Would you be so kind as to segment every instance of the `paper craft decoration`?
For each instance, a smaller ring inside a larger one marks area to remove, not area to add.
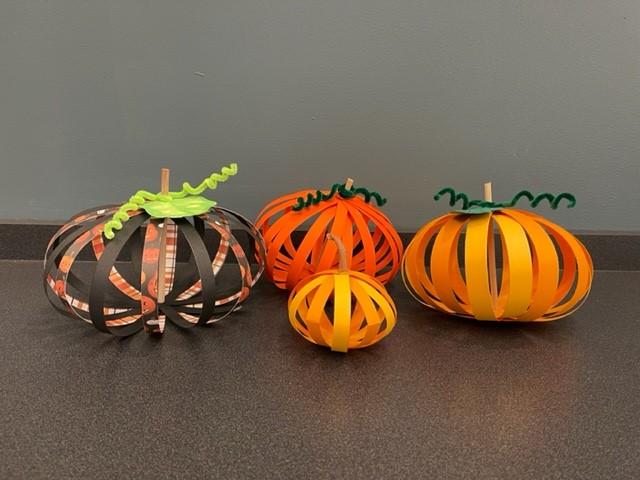
[[[328,233],[328,238],[336,244],[339,254],[339,268],[318,273],[303,280],[294,288],[289,297],[288,309],[290,322],[294,329],[310,342],[329,347],[334,351],[346,352],[350,349],[363,348],[376,343],[389,334],[396,324],[397,311],[393,301],[382,284],[371,276],[348,269],[347,250],[338,237]]]
[[[347,259],[352,269],[375,277],[384,284],[393,278],[400,266],[403,248],[398,234],[388,218],[369,202],[374,201],[380,207],[387,202],[379,193],[362,188],[354,188],[352,179],[348,179],[344,184],[334,184],[330,190],[304,190],[283,196],[272,201],[260,211],[256,225],[264,237],[267,250],[266,267],[267,276],[280,288],[291,289],[305,277],[321,271],[338,267],[338,250],[332,242],[326,242],[326,234],[330,233],[342,240],[346,248]],[[307,228],[299,242],[294,241],[294,232]]]
[[[567,200],[569,209],[575,205],[575,196],[564,192],[556,196],[546,193],[535,196],[527,191],[519,192],[509,203],[494,203],[491,197],[491,184],[485,184],[485,200],[469,200],[466,194],[445,187],[435,197],[436,201],[448,193],[451,207],[461,200],[462,208],[435,219],[421,227],[407,248],[403,259],[402,274],[406,286],[412,295],[423,304],[446,313],[475,318],[479,320],[546,321],[555,320],[571,314],[583,303],[589,292],[593,276],[593,266],[589,253],[581,242],[568,231],[539,215],[513,208],[519,200],[526,197],[534,208],[546,199],[555,210],[562,200]],[[496,259],[496,245],[502,253],[501,278]],[[494,232],[500,238],[495,243]]]
[[[128,336],[142,329],[149,333],[163,333],[166,319],[183,328],[213,323],[229,315],[246,299],[263,271],[265,250],[260,233],[246,218],[199,195],[207,188],[212,189],[237,173],[237,164],[231,164],[194,187],[185,182],[180,192],[169,192],[169,171],[163,168],[161,193],[155,194],[140,190],[122,206],[105,206],[83,212],[71,218],[50,240],[45,257],[44,284],[46,293],[53,306],[67,316],[79,318],[94,325],[98,330],[120,336]],[[239,229],[248,233],[252,250],[256,249],[254,265],[236,238],[232,229]],[[179,239],[188,248],[189,260],[185,262],[176,262]],[[83,251],[89,253],[95,261],[88,264],[76,260]],[[228,262],[230,257],[235,257],[235,262]],[[213,252],[213,261],[208,248]]]

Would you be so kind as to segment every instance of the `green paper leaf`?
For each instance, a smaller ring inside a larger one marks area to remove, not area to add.
[[[174,199],[167,201],[156,200],[145,203],[141,208],[147,212],[153,218],[180,218],[198,215],[205,213],[211,208],[216,205],[216,202],[200,196],[190,196],[183,198]]]
[[[455,210],[456,213],[471,214],[483,214],[495,211],[500,210],[505,207],[479,207],[475,206],[467,209],[461,209]]]

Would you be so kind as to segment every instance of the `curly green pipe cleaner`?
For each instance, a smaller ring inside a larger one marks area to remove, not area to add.
[[[303,197],[298,197],[296,205],[292,207],[292,211],[299,211],[307,207],[318,204],[321,202],[326,201],[338,194],[343,198],[348,199],[352,198],[358,195],[363,195],[365,203],[369,203],[373,198],[378,206],[382,206],[388,202],[386,198],[382,197],[380,193],[360,187],[356,188],[352,187],[347,189],[345,183],[341,184],[337,183],[332,185],[331,189],[326,193],[324,193],[320,190],[316,190],[316,194],[308,193],[306,199]]]
[[[445,195],[449,194],[449,205],[453,207],[459,202],[462,202],[461,212],[471,211],[472,214],[474,209],[476,211],[483,209],[490,210],[514,207],[523,197],[529,201],[532,208],[536,208],[543,200],[547,201],[552,209],[557,209],[562,201],[566,199],[568,208],[573,208],[576,204],[576,199],[574,195],[566,192],[561,193],[555,196],[549,193],[542,193],[536,196],[526,189],[519,192],[508,202],[491,202],[483,200],[469,200],[468,196],[463,192],[457,193],[452,187],[447,187],[440,190],[433,198],[437,201]]]
[[[194,188],[189,182],[183,182],[181,191],[166,194],[158,193],[153,193],[143,190],[137,192],[125,202],[105,225],[104,230],[104,236],[108,239],[113,239],[115,235],[114,230],[120,230],[125,222],[130,218],[130,213],[138,210],[142,208],[149,207],[151,203],[163,202],[167,205],[160,205],[166,207],[171,207],[171,202],[189,197],[200,198],[196,197],[207,189],[215,190],[219,182],[225,182],[232,176],[236,175],[238,171],[238,166],[235,162],[228,166],[222,167],[220,173],[214,172]],[[209,201],[205,199],[200,199],[203,201],[195,201],[190,205],[178,205],[176,211],[180,210],[181,217],[183,213],[190,213],[190,208],[194,212],[215,205],[215,202]]]

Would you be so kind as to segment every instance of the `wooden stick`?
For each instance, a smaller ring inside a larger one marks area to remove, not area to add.
[[[491,202],[492,200],[492,184],[491,182],[487,182],[483,184],[484,197],[483,195],[484,201],[488,201]]]
[[[350,190],[352,187],[354,183],[354,181],[352,178],[348,177],[347,177],[345,181],[345,188],[346,190]]]
[[[347,272],[349,269],[347,262],[346,248],[340,238],[336,237],[331,233],[327,233],[326,237],[328,240],[332,240],[336,244],[338,251],[339,264],[338,269],[339,272]]]
[[[494,309],[496,308],[498,292],[497,281],[496,263],[495,240],[493,221],[491,220],[489,225],[488,250],[489,285]],[[483,200],[491,202],[492,200],[492,182],[486,182],[483,186]]]
[[[167,219],[164,219],[160,233],[159,264],[158,270],[157,293],[158,291],[157,303],[160,304],[164,303],[165,299],[165,280],[166,258],[166,237]],[[169,186],[170,170],[167,168],[161,168],[161,194],[169,194]]]
[[[165,195],[169,193],[169,189],[170,171],[168,168],[162,168],[161,171],[161,193]]]

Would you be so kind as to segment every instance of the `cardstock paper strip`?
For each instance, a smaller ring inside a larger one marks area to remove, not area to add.
[[[353,241],[354,245],[351,250],[355,250],[355,246],[361,246],[361,250],[356,252],[350,260],[351,270],[364,272],[376,278],[383,283],[387,283],[398,269],[393,270],[393,265],[399,265],[402,247],[396,243],[397,234],[389,229],[385,228],[388,221],[376,218],[371,208],[367,210],[349,209],[349,216],[355,227],[355,233],[348,229],[350,234],[355,237]],[[369,231],[368,222],[373,217],[376,221],[373,233]],[[388,265],[392,265],[392,269],[387,269]]]
[[[452,219],[443,225],[434,241],[431,257],[431,272],[432,284],[441,302],[451,311],[462,311],[471,315],[471,306],[459,299],[455,294],[456,284],[449,279],[459,270],[458,261],[458,241],[461,233],[467,222],[467,219],[461,217]],[[469,298],[465,288],[464,297]],[[453,264],[451,260],[456,260]]]
[[[55,308],[62,313],[73,318],[79,318],[86,322],[92,323],[88,316],[88,304],[68,293],[67,283],[71,283],[79,290],[89,288],[70,271],[76,257],[84,247],[88,238],[100,234],[104,225],[104,216],[115,210],[111,205],[88,210],[75,216],[59,229],[49,242],[44,261],[44,267],[43,284],[48,297]],[[129,323],[135,320],[135,316],[129,317],[121,315],[111,316],[110,324],[120,324]],[[54,302],[46,286],[52,281],[51,290],[63,304],[63,308]],[[59,276],[59,266],[67,270],[64,274],[64,282]],[[127,310],[105,309],[105,313],[119,313]],[[54,264],[64,250],[65,254],[58,264]],[[63,242],[57,242],[63,235],[67,236]],[[71,233],[68,232],[74,227],[82,227]]]
[[[333,327],[333,337],[331,347],[332,351],[345,352],[348,350],[351,314],[351,292],[348,273],[339,272],[333,276],[334,282],[334,304]]]
[[[287,216],[282,216],[273,222],[266,231],[262,230],[264,239],[266,244],[282,245],[287,238],[288,240],[293,232],[313,217],[318,216],[336,204],[335,199],[318,205]],[[273,263],[275,259],[280,253],[278,249],[267,250],[267,264]],[[259,220],[256,225],[260,229],[261,225],[266,224],[270,218],[266,217],[262,222]]]
[[[287,289],[292,289],[298,282],[301,277],[302,267],[307,263],[307,259],[313,248],[319,243],[324,245],[327,229],[332,221],[335,217],[335,209],[326,208],[312,225],[298,247],[296,254],[293,258],[290,266],[287,272],[286,283]],[[278,254],[275,243],[273,251]],[[313,271],[312,265],[310,270]]]
[[[305,320],[292,323],[293,327],[309,340],[317,344],[326,345],[330,345],[332,335],[329,327],[326,336],[322,331],[322,326],[331,325],[330,321],[326,315],[324,307],[333,290],[334,286],[333,278],[327,278],[318,275],[312,277],[297,286],[294,290],[297,294],[291,294],[289,306],[290,318],[297,318],[299,314]]]
[[[264,245],[264,240],[260,232],[255,225],[242,215],[229,209],[218,206],[212,209],[209,214],[218,214],[226,222],[227,228],[230,228],[226,217],[234,218],[238,223],[242,230],[246,232],[251,238],[252,255],[254,262],[256,268],[252,267],[252,262],[246,257],[250,267],[249,271],[251,279],[249,283],[249,287],[253,287],[261,277],[264,270],[266,253]]]
[[[371,283],[352,278],[351,281],[352,291],[360,307],[362,307],[367,324],[364,334],[361,339],[357,334],[350,342],[349,348],[358,348],[359,344],[366,345],[370,345],[377,342],[389,334],[394,327],[397,316],[397,311],[394,303],[384,288],[380,285],[374,287]],[[382,324],[386,321],[385,329],[381,329]]]
[[[126,295],[135,300],[140,300],[141,292],[122,276],[118,269],[114,266],[111,271],[109,277],[112,284]],[[94,254],[98,261],[104,250],[104,240],[102,235],[94,235],[91,242]],[[131,263],[135,265],[135,261],[133,258]]]
[[[316,190],[310,189],[306,189],[295,193],[287,194],[275,199],[262,208],[257,217],[263,219],[263,223],[267,223],[274,215],[284,210],[290,211],[291,209],[297,202],[297,197],[306,197],[308,193],[315,194]],[[256,226],[260,229],[261,223],[256,223]],[[308,208],[300,211],[309,210]],[[265,236],[265,242],[268,240]],[[328,192],[327,189],[324,193]]]
[[[91,228],[86,228],[78,234],[69,236],[54,252],[51,257],[55,265],[56,269],[53,275],[54,290],[64,305],[72,315],[86,321],[90,321],[88,316],[85,317],[80,309],[76,309],[72,297],[67,294],[67,280],[77,256],[80,252],[90,241],[93,234],[100,232],[105,222],[97,220],[89,224]],[[45,266],[52,267],[45,256]],[[59,256],[59,261],[55,262]]]
[[[220,242],[217,251],[211,264],[211,266],[214,277],[218,275],[227,257],[232,236],[228,223],[224,226],[220,226],[214,216],[202,215],[199,218],[208,224],[212,229],[220,234]],[[196,280],[188,287],[181,292],[179,288],[169,297],[173,300],[174,298],[180,301],[189,299],[202,292],[202,284],[200,279]],[[204,241],[204,231],[198,233]],[[220,304],[217,300],[215,304]]]
[[[197,323],[199,325],[204,325],[215,314],[215,299],[216,279],[211,268],[211,260],[208,254],[204,241],[192,225],[184,218],[175,219],[176,224],[182,233],[189,246],[195,260],[195,265],[201,280],[203,303]]]
[[[401,270],[403,281],[408,290],[414,298],[425,305],[434,308],[450,313],[454,313],[454,311],[441,301],[437,295],[434,285],[428,275],[424,264],[427,247],[432,239],[438,232],[441,227],[455,215],[449,214],[431,221],[422,227],[416,234],[410,243],[405,252],[403,259],[403,267]]]
[[[358,280],[350,279],[350,292],[355,300],[355,310],[352,315],[351,322],[351,328],[347,337],[347,344],[349,348],[353,348],[361,343],[368,344],[374,343],[376,337],[380,331],[381,324],[385,314],[381,315],[373,301],[373,297],[377,297],[375,289],[366,288],[365,284],[362,285]]]
[[[107,244],[103,253],[97,263],[94,273],[89,293],[89,313],[93,324],[98,330],[118,336],[128,336],[139,331],[143,328],[143,323],[141,320],[121,327],[110,327],[107,323],[104,313],[105,301],[105,295],[110,283],[109,276],[110,271],[118,256],[127,243],[129,239],[141,225],[145,223],[147,219],[145,215],[137,215],[129,219],[114,239]]]
[[[118,210],[118,205],[105,205],[107,206],[98,207],[86,210],[77,214],[69,219],[65,224],[63,224],[50,240],[47,246],[47,252],[51,248],[54,243],[65,233],[72,228],[84,223],[92,221],[104,215],[108,215],[113,213]]]
[[[166,230],[165,261],[165,275],[164,279],[165,285],[165,292],[170,292],[173,288],[175,277],[175,272],[177,257],[177,252],[178,230],[176,225],[172,219],[165,219],[164,226]]]
[[[52,275],[46,275],[46,282],[50,288],[47,291],[47,295],[51,301],[50,291],[67,306],[66,310],[53,304],[56,309],[70,318],[79,319],[91,324],[91,320],[88,318],[89,314],[89,304],[63,291],[63,284],[60,280],[56,283]],[[131,323],[139,318],[139,315],[128,315],[132,312],[132,308],[119,308],[105,307],[104,312],[108,326],[117,326]],[[82,311],[83,315],[79,316],[73,312]],[[83,288],[75,288],[80,291]]]
[[[45,266],[50,273],[45,275],[51,289],[65,305],[71,317],[80,319],[88,323],[92,323],[89,316],[89,307],[88,303],[69,294],[67,285],[72,284],[77,291],[88,291],[88,285],[71,273],[71,269],[78,255],[93,238],[101,236],[105,221],[104,216],[109,214],[109,209],[101,209],[98,213],[102,214],[102,218],[93,211],[89,214],[77,215],[75,220],[89,222],[90,228],[77,231],[68,235],[64,243],[53,250],[48,250],[45,256]],[[125,325],[135,322],[140,316],[135,314],[130,302],[116,302],[111,295],[107,294],[112,305],[128,303],[128,308],[119,308],[105,307],[103,311],[107,325],[111,327]],[[61,236],[57,235],[49,245],[53,247]],[[54,269],[51,260],[55,263],[64,250],[64,254]],[[67,233],[69,228],[62,227],[60,231]]]
[[[503,272],[503,286],[501,290],[505,290],[505,294],[499,296],[496,317],[517,318],[529,309],[532,296],[533,280],[531,249],[524,229],[519,223],[505,215],[491,215],[499,227],[503,248],[504,267]],[[493,230],[488,233],[493,236]]]
[[[142,264],[140,281],[142,294],[140,298],[140,307],[144,329],[148,333],[162,333],[164,330],[164,322],[160,322],[159,315],[160,312],[157,299],[158,289],[159,275],[159,269],[161,246],[161,238],[160,225],[164,220],[151,219],[147,225],[145,234],[142,258]]]
[[[557,243],[568,245],[563,250],[563,270],[565,265],[572,265],[575,270],[577,279],[573,290],[573,294],[567,300],[562,303],[555,305],[544,318],[549,320],[561,318],[574,312],[586,299],[590,291],[593,275],[593,263],[586,249],[579,240],[561,227],[539,216],[538,221],[550,232]]]
[[[493,307],[493,301],[489,286],[488,255],[488,239],[491,214],[482,214],[470,219],[467,226],[465,238],[465,276],[470,303],[475,317],[479,320],[495,320],[496,316]]]
[[[542,233],[538,230],[538,235],[553,239],[560,249],[563,267],[560,281],[555,283],[556,287],[553,292],[549,292],[545,295],[553,300],[549,303],[554,306],[549,310],[548,304],[543,320],[554,320],[570,314],[578,308],[587,298],[593,277],[593,265],[590,257],[585,247],[569,232],[555,224],[536,214],[510,209],[509,215],[521,222],[525,222],[524,218],[528,217],[541,226]],[[571,297],[565,303],[561,301],[573,290]],[[545,270],[542,266],[538,271],[543,272],[551,269],[548,265]],[[559,261],[556,253],[556,263],[559,269]],[[539,241],[534,243],[538,245]]]
[[[531,248],[532,260],[532,296],[528,310],[520,316],[521,320],[528,321],[540,319],[552,304],[558,288],[559,276],[559,264],[556,249],[550,237],[542,226],[529,215],[520,213],[517,209],[509,209],[503,211],[504,216],[513,219],[523,227],[530,240],[529,244]]]
[[[215,301],[216,307],[225,306],[218,315],[208,320],[208,324],[216,322],[231,314],[247,297],[251,288],[258,280],[263,270],[264,250],[256,252],[255,256],[258,262],[254,275],[251,264],[244,251],[232,233],[229,223],[225,215],[237,217],[241,228],[247,233],[258,248],[262,248],[262,239],[257,229],[251,227],[250,222],[236,213],[226,209],[214,208],[209,213],[200,216],[209,227],[220,235],[221,240],[216,254],[212,263],[212,269],[216,277],[229,251],[232,251],[236,259],[236,263],[229,266],[239,270],[240,286],[234,293],[222,295],[217,294]],[[201,280],[198,280],[181,293],[177,290],[171,297],[171,301],[175,296],[180,304],[201,292]],[[173,311],[188,321],[193,322],[194,317],[181,310],[181,306]],[[201,307],[202,303],[195,303],[191,304],[185,303],[185,307],[194,306]]]
[[[388,249],[388,259],[383,256],[384,250],[377,251],[380,245],[376,245],[376,275],[370,275],[374,277],[384,285],[393,278],[399,269],[403,252],[403,244],[397,232],[386,215],[381,211],[370,204],[364,202],[359,209],[350,209],[352,218],[357,213],[370,221],[372,220],[375,226],[372,236],[375,240],[379,238]],[[360,228],[357,231],[360,235],[369,233],[367,229]],[[390,260],[391,268],[388,268]],[[368,273],[365,269],[362,273]]]
[[[246,299],[252,286],[256,283],[263,269],[264,250],[257,252],[258,265],[254,276],[252,272],[252,268],[242,248],[233,235],[227,216],[234,217],[239,223],[240,228],[248,233],[257,246],[261,248],[262,240],[258,231],[251,227],[250,222],[235,212],[215,206],[209,213],[197,217],[220,235],[220,243],[211,266],[212,271],[215,279],[220,270],[230,250],[236,258],[236,263],[229,266],[239,270],[240,284],[239,289],[231,294],[221,295],[217,293],[213,300],[216,307],[225,307],[216,310],[216,315],[206,320],[207,325],[216,322],[228,316]],[[198,279],[180,293],[181,287],[169,294],[167,299],[172,305],[168,314],[169,318],[178,322],[183,327],[198,324],[200,318],[187,312],[193,312],[203,307],[202,280]],[[204,241],[204,229],[195,228],[202,241]],[[193,303],[184,303],[191,299]],[[197,294],[200,300],[195,300]]]
[[[226,310],[219,315],[208,320],[208,324],[214,323],[224,318],[230,314],[236,309],[238,305],[248,297],[250,289],[253,284],[253,280],[251,276],[251,268],[249,262],[244,253],[244,251],[231,232],[227,224],[226,229],[219,225],[209,216],[205,216],[205,220],[213,229],[217,231],[227,244],[233,253],[236,259],[236,264],[232,267],[238,269],[240,281],[240,288],[230,295],[218,296],[215,300],[215,306],[226,306]]]

